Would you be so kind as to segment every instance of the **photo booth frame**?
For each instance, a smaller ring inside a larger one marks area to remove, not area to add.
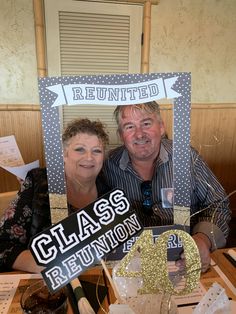
[[[39,78],[39,90],[42,118],[42,123],[44,135],[45,155],[47,170],[51,217],[53,225],[68,216],[65,176],[64,169],[63,150],[61,138],[61,132],[59,108],[64,105],[87,105],[89,110],[89,105],[128,105],[144,103],[150,101],[157,101],[161,99],[173,99],[173,177],[174,199],[174,224],[186,225],[190,225],[190,122],[191,100],[191,74],[187,72],[172,72],[168,73],[133,74],[111,75],[97,75],[50,77]]]

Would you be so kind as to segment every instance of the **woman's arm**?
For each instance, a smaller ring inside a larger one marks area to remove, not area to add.
[[[38,273],[40,272],[45,268],[37,265],[30,251],[31,250],[24,250],[18,255],[15,261],[12,266],[12,269],[30,272],[33,273]]]
[[[38,232],[42,231],[42,228],[47,227],[50,222],[48,216],[50,215],[47,191],[47,183],[46,172],[41,169],[34,169],[28,173],[23,185],[16,198],[9,206],[6,210],[0,222],[0,271],[7,271],[12,270],[14,264],[14,269],[21,265],[21,258],[17,259],[23,251],[27,250],[31,237]],[[28,260],[24,260],[25,264],[27,264]]]

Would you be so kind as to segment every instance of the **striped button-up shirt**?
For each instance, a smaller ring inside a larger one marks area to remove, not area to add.
[[[173,225],[173,208],[164,208],[162,200],[162,188],[173,188],[172,140],[162,139],[159,156],[156,161],[155,168],[152,180],[152,193],[153,209],[152,214],[147,215],[143,209],[143,203],[144,197],[141,191],[141,184],[143,180],[134,169],[132,166],[127,149],[123,146],[118,147],[110,152],[108,157],[105,162],[103,171],[107,182],[111,188],[119,188],[123,190],[131,204],[131,206],[136,212],[144,226]],[[212,249],[224,246],[229,232],[229,228],[228,224],[231,218],[231,213],[229,207],[229,202],[226,194],[220,183],[196,150],[191,148],[190,157],[190,197],[191,201],[190,210],[190,225],[192,234],[199,232],[206,234],[212,242]]]

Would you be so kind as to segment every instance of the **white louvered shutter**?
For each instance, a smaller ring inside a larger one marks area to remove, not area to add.
[[[81,1],[64,0],[45,0],[45,13],[48,65],[48,70],[49,76],[83,75],[96,74],[105,74],[140,73],[141,55],[142,12],[142,6],[138,5],[101,3]],[[64,106],[62,109],[62,115],[63,125],[65,125],[71,120],[76,117],[87,117],[92,120],[99,119],[104,122],[107,127],[110,138],[110,147],[117,145],[118,141],[116,134],[116,124],[112,116],[114,107],[96,106],[89,106],[90,110],[85,106]]]
[[[124,16],[99,14],[92,14],[76,12],[59,12],[59,19],[60,41],[61,69],[61,74],[64,75],[89,74],[114,73],[129,73],[129,39],[130,21],[129,16]]]

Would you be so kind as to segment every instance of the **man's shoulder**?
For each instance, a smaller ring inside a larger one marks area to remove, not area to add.
[[[173,145],[173,141],[170,139],[163,137],[165,138],[162,138],[161,142],[164,147],[168,153],[172,153]]]
[[[119,160],[121,157],[125,149],[125,147],[123,146],[119,146],[117,147],[116,147],[112,149],[108,152],[107,159],[110,160]]]

